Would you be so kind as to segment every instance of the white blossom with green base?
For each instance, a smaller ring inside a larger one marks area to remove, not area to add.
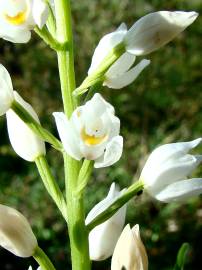
[[[38,157],[46,154],[45,145],[44,141],[39,138],[19,117],[11,108],[6,114],[7,122],[8,133],[11,144],[14,150],[19,156],[28,161],[33,161]],[[36,113],[30,104],[29,104],[22,99],[18,93],[14,91],[14,95],[15,99],[22,107],[26,109],[33,118],[39,123],[39,119]]]
[[[153,151],[149,157],[142,171],[140,178],[144,184],[147,191],[150,195],[158,200],[165,202],[179,201],[183,201],[191,197],[196,196],[202,193],[202,178],[186,179],[196,167],[201,163],[202,159],[202,155],[192,155],[187,153],[201,143],[202,139],[198,137],[198,139],[188,142],[183,142],[167,144],[160,146]]]
[[[117,30],[104,36],[100,41],[94,52],[91,65],[88,72],[88,76],[76,90],[75,88],[74,95],[76,96],[80,95],[88,91],[88,88],[95,85],[99,82],[104,82],[104,85],[109,85],[110,88],[118,89],[123,87],[134,81],[141,71],[147,66],[149,62],[146,64],[145,60],[130,70],[125,69],[121,67],[126,62],[129,67],[130,68],[134,62],[135,56],[146,55],[164,46],[179,34],[187,27],[194,22],[198,15],[196,12],[189,12],[177,11],[173,12],[167,11],[160,11],[158,12],[151,13],[139,19],[128,31],[126,24],[122,23]],[[116,82],[116,74],[111,73],[108,79],[107,72],[115,64],[117,69],[121,71],[120,75],[123,79]],[[133,54],[129,60],[125,61],[129,56]],[[120,57],[124,54],[127,54],[122,58]]]
[[[89,237],[89,246],[90,256],[91,260],[99,261],[104,260],[110,257],[113,253],[114,248],[124,226],[125,221],[126,209],[126,203],[119,211],[106,221],[103,223],[97,226],[90,232]],[[119,187],[114,183],[112,183],[107,197],[94,206],[87,216],[85,221],[86,225],[87,225],[97,216],[105,210],[118,198],[122,195],[124,190],[119,192]]]

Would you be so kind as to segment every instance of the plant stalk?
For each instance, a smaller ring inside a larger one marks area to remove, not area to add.
[[[68,221],[68,228],[71,248],[72,270],[90,270],[90,263],[88,245],[88,235],[85,224],[85,218],[83,197],[82,194],[79,198],[75,196],[77,186],[78,176],[80,168],[80,163],[70,157],[64,152],[65,178]],[[68,51],[57,51],[58,63],[62,96],[65,113],[68,119],[71,117],[72,113],[76,107],[76,102],[73,97],[72,94],[75,88],[74,56],[73,47],[73,41],[71,15],[70,0],[55,0],[56,21],[57,33],[57,40],[63,43],[68,43]]]
[[[39,156],[35,161],[36,165],[42,180],[48,192],[56,204],[58,208],[62,214],[65,220],[67,221],[67,206],[65,200],[61,191],[56,181],[53,176],[45,156]]]
[[[41,270],[56,270],[52,263],[48,257],[44,252],[38,245],[33,256],[33,258],[37,261],[41,268]]]

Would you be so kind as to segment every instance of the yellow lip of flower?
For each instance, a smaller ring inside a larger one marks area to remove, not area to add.
[[[23,24],[26,20],[27,10],[20,12],[15,16],[10,16],[7,14],[5,14],[5,18],[9,23],[17,26]]]
[[[84,127],[81,132],[81,137],[83,141],[86,145],[92,146],[97,145],[101,143],[106,140],[108,136],[106,135],[100,136],[102,137],[97,137],[93,135],[92,136],[87,134],[85,131]]]

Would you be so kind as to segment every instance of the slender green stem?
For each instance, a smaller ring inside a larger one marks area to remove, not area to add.
[[[48,257],[44,252],[38,245],[35,251],[35,255],[34,253],[33,258],[37,261],[40,266],[42,270],[56,270],[52,263]]]
[[[76,193],[75,195],[79,196],[83,191],[87,184],[89,179],[92,172],[93,167],[94,163],[92,160],[89,160],[85,159],[80,170],[78,177],[78,181]]]
[[[70,117],[76,105],[74,100],[72,96],[72,93],[75,88],[75,83],[74,60],[73,41],[72,30],[71,15],[70,0],[56,0],[55,3],[56,18],[57,34],[57,38],[60,42],[65,43],[67,42],[69,46],[67,51],[57,51],[60,80],[62,95],[64,107],[64,110],[67,116]]]
[[[39,156],[35,161],[37,167],[42,180],[48,192],[56,204],[58,208],[62,214],[65,220],[67,221],[67,206],[65,200],[61,191],[58,185],[51,172],[50,168],[46,159],[45,156]]]
[[[64,154],[65,173],[66,193],[68,220],[68,228],[71,248],[72,268],[74,270],[90,270],[90,263],[88,245],[88,234],[86,230],[83,198],[82,194],[79,198],[74,195],[77,187],[78,175],[80,167],[80,163],[70,157],[66,154]],[[56,21],[57,31],[57,39],[61,42],[68,42],[69,46],[68,51],[57,51],[58,62],[60,79],[62,96],[63,99],[64,111],[68,118],[69,118],[76,107],[76,102],[71,95],[75,88],[74,56],[73,47],[73,41],[71,15],[70,0],[55,0]]]
[[[77,185],[77,181],[78,176],[79,168],[75,168],[75,165],[71,163],[73,160],[66,156],[64,158],[65,163],[66,171],[69,171],[68,176],[66,173],[66,177],[65,181],[66,183],[66,187],[67,199],[68,223],[70,242],[71,247],[72,267],[73,270],[89,270],[90,268],[89,250],[88,245],[88,233],[86,229],[85,222],[85,217],[83,197],[82,193],[78,196],[76,196]]]
[[[93,229],[93,228],[102,223],[108,219],[112,216],[126,203],[139,192],[143,190],[144,188],[144,184],[142,181],[138,181],[133,184],[124,192],[122,196],[118,198],[115,202],[111,204],[112,205],[100,214],[93,220],[87,225],[88,232],[89,231]]]
[[[56,149],[62,151],[63,148],[61,142],[52,134],[47,130],[40,125],[29,113],[24,107],[15,100],[14,100],[12,104],[11,109],[20,117],[22,121],[24,121],[33,132],[43,140],[49,143]]]

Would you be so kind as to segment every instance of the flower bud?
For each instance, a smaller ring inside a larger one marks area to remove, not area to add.
[[[45,147],[45,143],[26,125],[12,109],[11,109],[6,113],[7,123],[8,133],[11,144],[14,150],[19,156],[28,161],[34,161],[37,157],[41,155],[45,155],[46,152]],[[39,123],[39,120],[37,115],[33,108],[32,109],[31,105],[24,101],[17,92],[14,91],[15,100],[26,109],[29,114]]]
[[[0,26],[1,28],[0,33],[0,37],[6,40],[16,43],[24,43],[28,42],[31,36],[30,30],[34,29],[36,25],[42,28],[46,21],[48,17],[48,8],[47,4],[45,0],[21,0],[19,1],[7,0],[5,1],[1,1],[0,8]]]
[[[77,108],[73,113],[70,119],[67,119],[64,113],[55,112],[54,115],[58,131],[65,150],[72,157],[77,160],[81,160],[83,157],[89,160],[95,160],[94,167],[98,168],[110,166],[119,160],[122,154],[123,144],[123,140],[122,136],[119,136],[120,128],[120,121],[114,114],[114,107],[104,100],[100,94],[96,93],[86,104]]]
[[[90,232],[89,237],[89,246],[90,256],[91,260],[99,261],[104,260],[111,256],[113,252],[114,248],[123,228],[125,220],[126,210],[126,205],[125,205],[117,211],[112,217],[103,223],[97,226]],[[121,195],[123,191],[119,191],[118,187],[115,186],[115,182],[111,186],[107,197],[96,205],[94,207],[89,213],[86,218],[86,225],[88,225],[94,218],[105,210]]]
[[[12,103],[14,99],[13,89],[12,82],[10,76],[8,72],[4,66],[0,64],[0,116],[6,113],[9,108],[10,108]]]
[[[143,17],[136,22],[127,32],[124,38],[123,42],[125,43],[127,52],[137,55],[144,55],[152,52],[158,49],[163,46],[169,42],[180,33],[187,27],[194,22],[198,15],[196,12],[189,12],[177,11],[173,12],[167,11],[161,11],[157,12],[151,13]]]
[[[4,205],[0,205],[0,246],[1,246],[17,256],[22,257],[29,257],[33,255],[37,246],[38,246],[36,238],[32,231],[32,230],[27,220],[21,213],[14,209]]]
[[[178,201],[183,201],[191,197],[196,196],[202,193],[202,178],[198,178],[188,179],[187,178],[191,173],[199,164],[202,160],[202,155],[192,155],[187,153],[201,143],[202,138],[201,138],[188,142],[183,142],[167,144],[161,146],[157,148],[152,152],[147,161],[141,173],[140,180],[144,182],[145,188],[149,194],[158,200],[165,202]]]
[[[128,225],[126,225],[119,238],[115,247],[111,262],[111,270],[147,270],[148,268],[148,260],[146,251],[144,246],[140,238],[139,225],[135,225],[131,230],[129,223]]]

